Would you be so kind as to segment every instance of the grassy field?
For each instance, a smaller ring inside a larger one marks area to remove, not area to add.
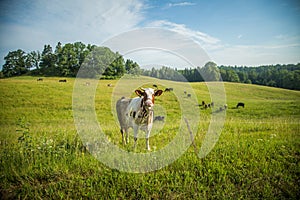
[[[226,113],[226,119],[221,136],[213,149],[205,158],[201,159],[197,156],[192,146],[175,162],[161,169],[146,173],[132,173],[122,172],[108,167],[97,160],[88,152],[78,136],[74,123],[72,107],[72,99],[73,87],[75,79],[67,79],[67,83],[58,83],[59,78],[46,78],[42,81],[37,82],[35,77],[20,77],[0,80],[0,192],[0,199],[300,199],[300,92],[246,84],[225,83],[227,103],[229,108]],[[153,137],[149,140],[153,151],[161,149],[174,138],[179,125],[178,121],[178,103],[173,93],[165,93],[156,100],[158,114],[166,114],[167,118],[165,123],[159,122],[155,123]],[[122,147],[118,125],[114,120],[114,115],[111,111],[111,96],[115,87],[106,87],[109,83],[115,86],[118,81],[100,80],[96,91],[95,106],[98,120],[103,124],[102,128],[111,142],[127,151],[132,151],[133,139],[131,135],[129,146]],[[200,109],[200,117],[198,133],[194,133],[196,147],[200,148],[210,122],[212,109]],[[199,103],[203,101],[210,102],[209,94],[205,83],[191,83]],[[144,140],[140,138],[136,152],[145,152]],[[245,108],[235,109],[237,102],[245,102]],[[164,81],[164,85],[172,87],[173,82]]]

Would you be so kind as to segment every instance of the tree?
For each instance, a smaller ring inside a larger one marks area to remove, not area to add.
[[[60,75],[63,76],[75,76],[79,68],[79,61],[77,51],[76,53],[74,44],[68,43],[69,44],[65,44],[62,48],[62,59],[60,63],[58,64],[58,68],[60,68]]]
[[[44,45],[44,47],[43,51],[41,55],[40,69],[41,73],[45,75],[54,76],[59,74],[58,70],[56,68],[56,55],[53,53],[52,48],[50,45]]]
[[[28,61],[26,53],[23,50],[19,49],[15,51],[13,51],[8,53],[8,55],[4,57],[5,63],[2,70],[4,76],[6,77],[19,76],[25,74],[29,72],[30,64]]]
[[[105,47],[98,47],[94,46],[92,51],[87,55],[84,61],[81,66],[81,71],[80,76],[83,77],[95,78],[100,75],[105,75],[105,70],[107,74],[109,74],[113,72],[112,67],[111,65],[117,57],[115,53],[112,52],[109,48]]]
[[[233,70],[227,70],[226,73],[227,73],[227,77],[229,82],[239,82],[240,80],[238,74]]]
[[[141,70],[138,64],[135,62],[129,59],[127,59],[125,63],[125,67],[126,73],[134,75],[137,75],[141,74]]]
[[[30,67],[35,69],[39,69],[39,65],[41,60],[41,55],[39,51],[33,51],[28,54],[27,55],[27,63],[30,64]]]
[[[207,63],[206,63],[204,67],[200,69],[200,72],[202,76],[205,81],[219,81],[220,79],[220,73],[217,67],[217,64],[213,62],[209,62]]]

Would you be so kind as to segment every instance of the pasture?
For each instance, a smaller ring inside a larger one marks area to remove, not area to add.
[[[100,162],[91,155],[77,133],[74,123],[72,105],[72,99],[73,87],[75,79],[67,77],[66,82],[59,82],[60,78],[56,77],[43,78],[43,81],[37,81],[35,77],[19,77],[7,79],[0,79],[0,100],[1,104],[0,115],[0,199],[7,199],[193,199],[300,199],[300,92],[254,85],[231,83],[224,83],[226,91],[226,98],[228,106],[225,123],[219,139],[212,151],[204,158],[200,159],[196,154],[192,145],[187,150],[180,158],[166,167],[147,173],[129,173],[110,168]],[[161,149],[175,137],[180,124],[180,107],[174,93],[170,91],[164,93],[156,99],[157,115],[166,115],[165,122],[155,122],[150,139],[150,144],[153,151]],[[118,80],[100,80],[96,91],[95,102],[96,116],[110,142],[126,151],[132,151],[133,139],[133,133],[131,128],[129,146],[122,146],[121,136],[117,122],[112,111],[111,97]],[[193,132],[195,145],[199,149],[209,126],[212,108],[204,109],[191,103],[191,109],[200,110],[200,119],[197,132]],[[209,94],[205,83],[191,83],[199,104],[203,101],[210,102]],[[144,139],[138,139],[136,153],[146,153]],[[169,81],[163,81],[163,87],[171,87],[175,84],[182,84]],[[238,102],[246,103],[244,108],[235,109]],[[90,83],[81,86],[89,89]],[[151,79],[155,85],[157,79]]]

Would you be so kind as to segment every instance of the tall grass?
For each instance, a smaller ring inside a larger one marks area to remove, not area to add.
[[[178,160],[168,166],[153,172],[137,174],[123,172],[107,167],[92,156],[80,139],[75,129],[72,113],[72,95],[74,79],[67,79],[67,83],[59,83],[57,78],[45,78],[43,82],[38,82],[32,77],[17,78],[0,80],[1,101],[0,120],[0,193],[2,199],[77,199],[81,198],[100,199],[299,199],[300,147],[300,92],[250,85],[225,83],[228,107],[225,124],[221,135],[213,150],[204,159],[199,159],[191,146]],[[98,120],[105,122],[103,128],[112,142],[129,151],[133,149],[121,146],[121,136],[110,109],[110,98],[113,88],[107,86],[108,82],[115,85],[116,81],[103,80],[99,82],[97,91],[105,95],[95,100]],[[158,99],[158,104],[167,104],[168,119],[165,124],[159,122],[154,125],[158,132],[151,138],[150,143],[158,149],[163,148],[173,137],[179,127],[171,122],[177,119],[176,110],[172,110],[172,105],[177,106],[171,94],[166,94]],[[200,147],[210,122],[211,110],[200,109],[201,118],[198,131],[195,135],[195,144]],[[208,90],[203,83],[193,83],[192,86],[195,90],[199,103],[203,100],[209,102]],[[239,101],[245,102],[246,106],[243,110],[234,108]],[[144,142],[140,138],[137,152],[144,152]],[[166,86],[173,83],[166,81]]]

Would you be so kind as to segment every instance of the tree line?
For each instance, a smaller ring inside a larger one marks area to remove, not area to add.
[[[267,86],[283,88],[287,89],[300,90],[300,63],[296,64],[278,65],[266,65],[257,67],[233,66],[218,66],[213,62],[208,62],[202,67],[179,69],[173,68],[165,66],[159,69],[152,68],[151,70],[144,70],[143,75],[164,79],[178,81],[198,82],[209,81],[222,81],[242,83],[263,85]]]
[[[130,59],[124,60],[123,56],[117,52],[113,52],[108,48],[89,44],[87,45],[81,42],[63,44],[58,42],[54,50],[50,45],[44,45],[43,52],[35,51],[27,53],[20,49],[8,53],[4,58],[5,62],[0,73],[0,78],[10,77],[24,75],[47,76],[76,77],[79,73],[81,77],[113,79],[123,76],[126,72],[128,74],[149,76],[164,79],[178,81],[200,82],[205,81],[222,81],[264,85],[289,89],[300,90],[300,63],[296,64],[280,65],[266,65],[257,67],[233,66],[218,66],[213,62],[209,62],[202,66],[194,68],[177,69],[172,67],[168,67],[164,66],[159,69],[153,68],[150,70],[141,70],[138,64]]]
[[[63,45],[59,41],[54,50],[50,45],[44,45],[43,52],[35,51],[27,53],[20,49],[8,53],[4,58],[5,62],[0,73],[0,77],[2,78],[25,75],[48,76],[73,77],[77,75],[79,69],[82,67],[83,73],[80,74],[85,77],[94,78],[98,75],[102,74],[101,78],[115,78],[123,76],[126,73],[137,75],[141,73],[139,65],[135,62],[129,59],[125,61],[122,55],[117,52],[112,52],[108,47],[99,47],[95,45],[86,45],[82,42],[68,43]]]

